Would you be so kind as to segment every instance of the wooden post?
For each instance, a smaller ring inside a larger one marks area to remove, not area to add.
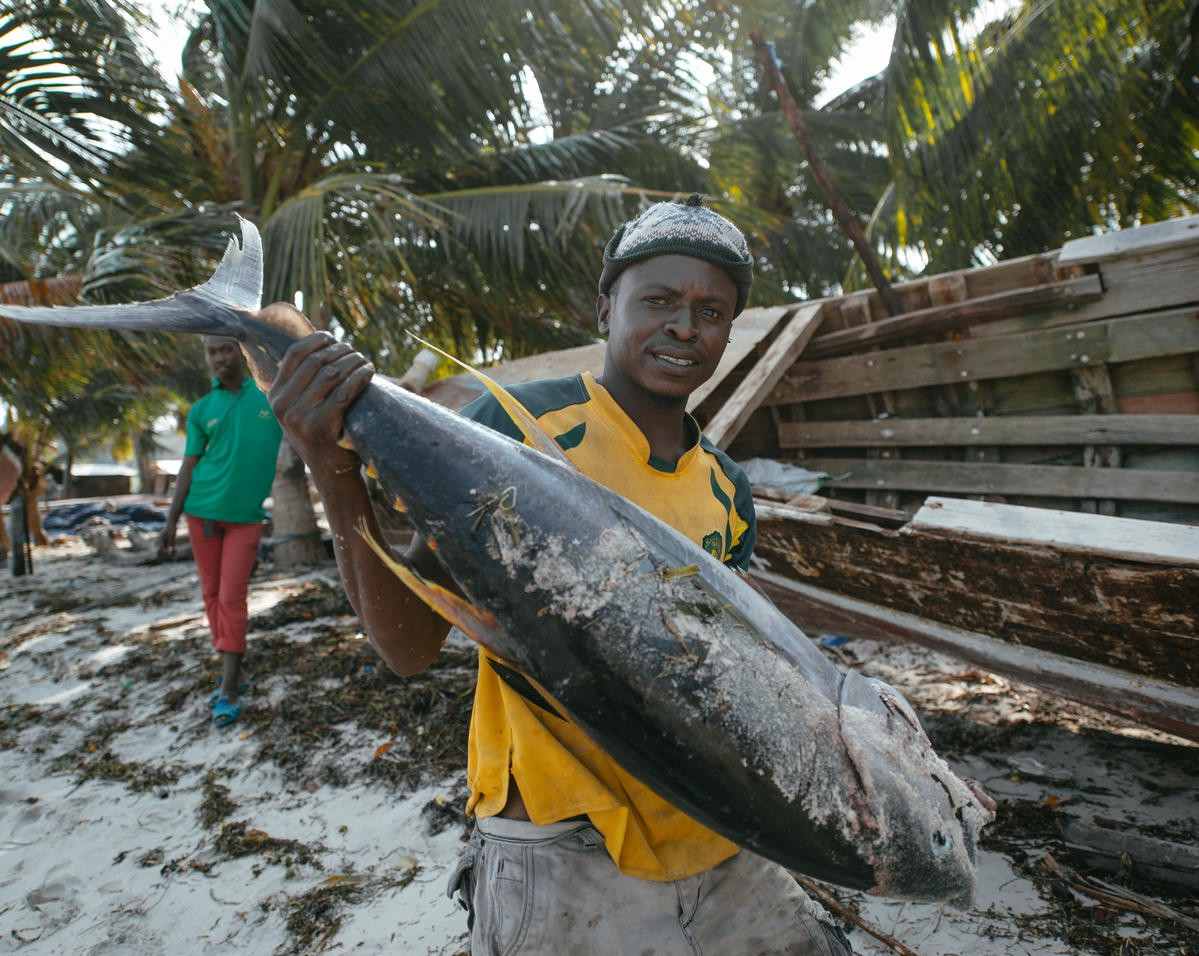
[[[935,306],[964,301],[969,297],[966,278],[961,272],[931,278],[928,287],[931,304]],[[963,387],[975,393],[975,403],[979,417],[990,415],[995,405],[990,382],[974,380]],[[964,460],[983,462],[997,462],[1001,460],[1000,450],[994,446],[963,449]],[[961,393],[957,390],[962,387],[955,383],[944,387],[948,392],[951,407],[961,407]],[[959,331],[962,338],[974,338],[973,332],[968,326]]]
[[[1119,411],[1109,371],[1105,363],[1076,369],[1071,372],[1075,395],[1079,403],[1081,414],[1111,413]],[[1122,453],[1120,447],[1115,445],[1089,445],[1084,447],[1083,460],[1084,467],[1109,468],[1120,468],[1122,463]],[[1107,515],[1117,515],[1117,507],[1114,500],[1080,499],[1080,509],[1086,512]],[[1082,349],[1086,346],[1080,341],[1078,348]]]
[[[798,357],[821,323],[823,316],[823,304],[817,303],[801,307],[788,319],[773,342],[722,407],[708,423],[704,430],[706,437],[719,448],[726,449],[754,412]]]
[[[867,324],[874,320],[871,310],[870,294],[866,293],[856,293],[846,298],[842,304],[842,313],[849,327]],[[889,392],[866,395],[871,418],[877,419],[884,414],[888,418],[893,417],[895,409],[893,393]],[[897,492],[886,490],[866,490],[866,504],[889,509],[899,509],[899,496]],[[897,459],[901,457],[900,450],[892,448],[868,448],[866,454],[869,459]]]

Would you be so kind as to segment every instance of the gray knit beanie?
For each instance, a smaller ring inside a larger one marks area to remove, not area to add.
[[[753,274],[752,261],[744,234],[730,220],[703,206],[700,194],[693,194],[686,203],[664,202],[654,204],[616,230],[605,247],[599,286],[599,294],[608,294],[617,277],[630,265],[660,255],[677,254],[701,259],[722,268],[733,280],[737,289],[736,315],[744,309],[749,296]]]

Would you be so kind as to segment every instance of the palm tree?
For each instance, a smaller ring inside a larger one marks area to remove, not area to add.
[[[79,273],[84,298],[156,296],[192,283],[209,268],[236,211],[260,223],[266,251],[266,299],[298,300],[315,324],[352,337],[383,369],[402,370],[413,351],[403,332],[413,328],[466,356],[516,354],[587,338],[594,294],[578,276],[593,273],[597,249],[633,201],[703,182],[702,164],[679,154],[673,117],[693,93],[670,79],[697,14],[682,0],[608,0],[403,3],[392,0],[209,0],[186,45],[178,90],[166,89],[137,50],[124,0],[30,0],[30,16],[0,24],[0,39],[44,38],[35,59],[9,59],[6,77],[40,119],[0,128],[16,144],[1,199],[0,252],[29,276]],[[284,468],[278,483],[277,511],[275,528],[310,558],[319,545],[301,473]],[[558,75],[582,91],[610,79],[611,94],[591,97],[592,117],[585,123],[555,94]],[[36,96],[38,70],[73,76],[82,56],[81,95],[63,100]],[[84,35],[112,27],[106,56],[120,61],[123,73],[106,76],[102,57],[80,49],[69,27],[74,17]],[[549,91],[546,117],[534,115],[528,98],[539,70]],[[110,91],[115,98],[101,131],[88,124]],[[64,118],[69,137],[52,141],[42,128]],[[677,40],[672,46],[646,40],[667,23]],[[620,172],[651,172],[635,188]],[[116,358],[113,342],[92,341]]]
[[[793,96],[805,108],[811,135],[852,209],[865,221],[895,275],[922,259],[933,273],[1046,250],[1098,227],[1129,226],[1193,212],[1199,204],[1199,5],[1193,0],[1014,0],[998,13],[983,0],[867,0],[794,4],[766,0],[739,4],[725,85],[724,115],[712,164],[722,178],[756,185],[753,203],[778,194],[778,212],[791,208],[796,239],[833,260],[821,274],[803,276],[810,295],[840,284],[862,284],[865,275],[846,244],[812,242],[813,234],[829,228],[826,198],[816,189],[772,99],[764,95],[743,38],[753,29],[776,40]],[[876,75],[817,109],[812,106],[833,58],[842,53],[856,25],[896,23],[891,56]],[[774,145],[773,155],[742,148],[745,136]]]

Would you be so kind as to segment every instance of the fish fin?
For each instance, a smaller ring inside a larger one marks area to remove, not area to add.
[[[262,289],[262,247],[258,229],[249,221],[238,217],[242,243],[231,237],[219,267],[206,282],[166,298],[129,304],[32,307],[0,304],[0,315],[20,322],[62,327],[120,329],[136,331],[162,331],[222,335],[244,340],[246,336],[243,313],[257,311]]]
[[[532,447],[549,457],[565,464],[573,469],[575,467],[551,435],[547,433],[516,397],[502,385],[483,372],[408,331],[408,335],[425,347],[460,366],[476,378],[492,394],[521,430]]]
[[[393,558],[375,538],[365,522],[361,521],[356,527],[357,531],[385,565],[418,597],[438,615],[461,630],[469,637],[490,650],[498,645],[502,636],[498,621],[487,611],[476,607],[448,589],[425,578],[408,565]]]

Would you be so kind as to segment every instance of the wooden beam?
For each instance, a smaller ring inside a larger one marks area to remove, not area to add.
[[[793,496],[788,492],[761,486],[753,486],[753,495],[772,500],[764,501],[755,500],[755,507],[759,509],[773,509],[777,512],[780,501],[785,508],[795,508],[801,511],[809,512],[826,510],[832,514],[874,522],[882,526],[891,526],[898,527],[907,523],[912,517],[910,513],[900,510],[877,507],[854,502],[815,496]],[[801,497],[824,503],[825,507],[819,508],[796,505],[796,499]],[[780,513],[784,516],[790,513],[785,511]]]
[[[843,300],[841,311],[849,329],[869,326],[875,321],[870,294],[856,293]],[[870,394],[866,396],[868,407],[872,418],[893,417],[895,412],[895,397],[889,390],[878,394]],[[884,490],[869,490],[865,496],[867,505],[888,509],[898,509],[899,497],[894,491]],[[866,453],[868,458],[883,458],[900,457],[897,451],[869,448]],[[869,348],[872,353],[877,348]]]
[[[1155,310],[1174,309],[1199,302],[1199,245],[1187,244],[1142,254],[1132,254],[1102,263],[1098,267],[1106,292],[1101,299],[1082,305],[1072,312],[1050,312],[1001,320],[978,326],[978,337],[1018,334],[1057,326],[1072,325],[1145,313]]]
[[[1083,497],[1199,504],[1199,471],[1159,471],[1147,469],[1095,469],[1086,467],[931,461],[884,461],[865,459],[814,459],[807,460],[806,467],[830,473],[825,487],[905,490],[922,492],[1079,498]]]
[[[751,575],[762,584],[770,597],[803,629],[828,630],[849,636],[888,641],[907,641],[955,656],[991,671],[1190,740],[1199,741],[1199,690],[1127,673],[1098,664],[1080,661],[1032,647],[1020,646],[808,585],[771,572],[756,570]]]
[[[938,305],[873,322],[869,325],[826,333],[815,338],[807,351],[808,356],[815,358],[853,353],[867,346],[882,346],[899,340],[952,331],[973,325],[1008,318],[1014,314],[1053,309],[1068,309],[1100,299],[1104,292],[1099,276],[1089,275],[1081,277],[1022,289],[1006,291],[983,297]]]
[[[1135,228],[1116,230],[1068,242],[1061,249],[1058,260],[1060,266],[1104,262],[1130,255],[1140,255],[1182,245],[1199,244],[1199,214],[1165,221]]]
[[[775,339],[725,403],[706,426],[704,432],[708,440],[720,448],[727,448],[765,397],[804,350],[823,318],[823,307],[819,304],[810,304],[796,310],[780,331]]]
[[[1105,557],[1093,550],[1076,552],[1046,544],[908,528],[896,532],[862,521],[840,519],[836,515],[799,512],[786,506],[766,505],[758,512],[757,566],[807,584],[1021,646],[1035,648],[1199,690],[1199,567]]]
[[[919,447],[955,446],[1142,445],[1199,446],[1199,415],[1141,415],[1133,414],[923,419],[867,421],[779,423],[779,441],[782,448]]]
[[[1107,365],[1102,364],[1072,370],[1071,375],[1081,414],[1112,413],[1119,411],[1114,388]],[[1115,444],[1095,444],[1084,447],[1084,467],[1119,468],[1122,463],[1121,449]],[[1118,512],[1116,503],[1110,499],[1081,499],[1080,506],[1084,512],[1114,515]]]
[[[766,399],[766,404],[784,404],[935,385],[1016,376],[1164,356],[1199,352],[1199,309],[1189,308],[1093,323],[1084,326],[956,343],[952,342],[892,349],[858,356],[796,362]]]
[[[1122,561],[1199,568],[1199,527],[1195,526],[1097,515],[951,498],[930,497],[905,529],[904,534],[925,533],[951,538],[1047,547],[1062,553],[1098,556]]]

